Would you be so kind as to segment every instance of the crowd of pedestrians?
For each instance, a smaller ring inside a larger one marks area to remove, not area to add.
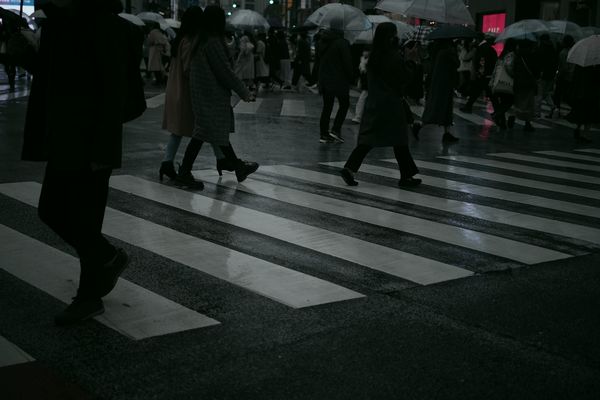
[[[162,127],[170,133],[158,176],[200,191],[204,184],[192,175],[193,165],[204,142],[212,145],[218,173],[232,171],[240,183],[259,168],[259,163],[239,159],[229,139],[235,129],[232,92],[245,102],[253,102],[260,91],[298,89],[302,77],[307,88],[317,89],[323,101],[319,122],[319,141],[325,145],[344,142],[342,129],[350,104],[350,88],[357,85],[360,90],[353,121],[359,125],[357,142],[340,173],[346,185],[357,186],[355,176],[368,153],[375,147],[392,147],[398,164],[400,187],[416,187],[422,182],[408,146],[410,130],[418,141],[419,124],[415,122],[408,102],[419,105],[425,99],[422,123],[443,126],[442,143],[451,144],[460,140],[451,132],[456,97],[467,98],[461,112],[470,113],[477,99],[484,95],[493,103],[493,119],[501,130],[512,129],[517,118],[524,121],[524,131],[534,131],[531,121],[540,116],[544,102],[550,109],[549,118],[566,103],[571,107],[567,118],[578,126],[573,133],[578,140],[588,140],[590,125],[600,121],[600,91],[588,89],[600,86],[600,67],[578,67],[567,62],[566,54],[575,41],[566,35],[559,50],[546,34],[536,43],[529,40],[507,40],[499,58],[490,39],[481,35],[474,40],[435,39],[427,48],[415,39],[399,43],[396,25],[384,22],[377,26],[371,47],[361,49],[360,63],[354,65],[353,48],[344,37],[343,20],[333,20],[330,27],[313,36],[312,46],[307,32],[298,32],[287,37],[284,31],[275,29],[255,34],[248,31],[235,34],[227,30],[225,12],[220,6],[190,7],[185,11],[176,37],[171,42],[156,24],[147,24],[144,31],[116,15],[123,9],[119,0],[55,0],[44,5],[45,19],[39,49],[35,46],[35,63],[28,65],[33,75],[25,127],[23,159],[48,162],[39,203],[39,217],[78,252],[81,268],[78,291],[72,303],[55,318],[58,325],[72,324],[104,312],[101,299],[112,290],[129,260],[125,252],[109,243],[101,233],[110,175],[121,163],[122,124],[138,117],[146,110],[140,64],[159,86],[166,84]],[[183,137],[189,138],[181,163],[175,168],[177,153]],[[337,100],[339,107],[331,125],[331,113]],[[7,28],[3,26],[0,36],[6,42]],[[8,66],[10,88],[14,87]]]

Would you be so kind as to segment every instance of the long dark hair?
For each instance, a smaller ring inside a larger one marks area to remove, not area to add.
[[[204,10],[202,32],[199,37],[195,42],[191,55],[193,58],[201,45],[204,44],[209,37],[218,37],[222,42],[225,47],[225,38],[226,18],[224,10],[218,5],[209,5]]]
[[[381,71],[383,67],[389,59],[388,56],[393,52],[397,50],[397,28],[392,22],[384,22],[377,26],[373,40],[372,47],[369,57],[369,61],[366,68],[375,71]]]
[[[181,42],[184,37],[191,38],[189,39],[195,38],[203,32],[204,18],[204,12],[199,6],[191,6],[184,13],[181,20],[181,26],[172,44],[172,49],[171,53],[172,57],[177,57],[178,49]]]

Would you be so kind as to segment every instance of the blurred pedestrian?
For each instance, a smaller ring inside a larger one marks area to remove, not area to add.
[[[587,143],[592,141],[589,135],[592,123],[600,123],[600,89],[600,65],[584,67],[577,65],[574,70],[572,110],[567,119],[577,125],[573,133],[575,139],[582,142]]]
[[[283,30],[279,30],[275,33],[277,37],[277,49],[279,57],[280,66],[279,71],[279,77],[283,85],[282,89],[289,90],[291,89],[292,73],[290,53],[288,41],[285,33]]]
[[[322,34],[319,46],[319,89],[323,99],[323,106],[320,118],[320,143],[329,143],[333,141],[343,142],[341,129],[349,107],[349,96],[350,84],[354,81],[350,45],[343,35],[343,19],[332,19],[330,30],[325,30]],[[331,115],[335,99],[338,99],[339,107],[330,132],[329,128]]]
[[[479,43],[476,48],[472,64],[471,77],[469,93],[469,97],[466,104],[459,110],[466,113],[471,113],[473,105],[483,91],[488,98],[492,99],[489,86],[489,82],[497,61],[498,57],[495,49],[491,46],[492,38],[483,36],[480,32],[478,36]]]
[[[498,60],[490,82],[492,93],[496,107],[493,119],[502,131],[507,128],[506,115],[511,108],[514,102],[514,65],[516,42],[511,38],[506,41],[502,52]]]
[[[553,106],[548,114],[551,119],[556,109],[558,112],[558,116],[560,119],[561,109],[561,104],[563,101],[570,105],[571,101],[571,97],[570,95],[573,84],[574,73],[575,65],[571,63],[567,62],[568,51],[571,49],[575,42],[573,37],[569,35],[565,35],[562,42],[562,47],[558,56],[558,69],[554,93],[553,100]]]
[[[254,89],[255,70],[254,51],[255,46],[252,42],[250,32],[244,32],[243,36],[240,38],[238,55],[235,64],[235,72],[237,76],[246,86],[249,90],[253,91]]]
[[[537,49],[534,53],[534,58],[540,73],[537,92],[536,103],[536,116],[542,116],[542,103],[546,103],[552,111],[554,109],[554,105],[552,96],[554,91],[554,85],[558,68],[558,54],[548,34],[542,34],[540,37],[540,41]],[[549,118],[553,117],[550,113]]]
[[[412,39],[405,44],[404,49],[405,61],[407,62],[407,66],[413,71],[413,79],[408,84],[406,89],[408,98],[412,100],[415,104],[420,105],[424,94],[423,80],[424,76],[424,71],[422,59],[422,48],[419,41]]]
[[[453,123],[453,104],[454,90],[458,82],[458,70],[459,62],[457,52],[451,40],[445,39],[434,41],[432,50],[433,68],[431,76],[430,86],[427,92],[427,98],[422,118],[423,124],[434,124],[443,126],[444,132],[442,137],[442,141],[448,143],[457,142],[459,139],[450,133],[450,127]]]
[[[404,98],[406,84],[412,79],[405,66],[404,60],[398,49],[397,27],[392,23],[386,22],[377,25],[367,68],[369,91],[356,145],[341,172],[342,177],[347,185],[354,186],[359,184],[354,178],[368,152],[374,147],[393,147],[394,152],[400,172],[400,179],[397,184],[402,187],[415,187],[421,183],[421,179],[414,178],[418,171],[408,147],[408,125]]]
[[[476,52],[476,48],[471,39],[464,39],[461,43],[458,53],[460,63],[458,68],[459,78],[459,82],[457,90],[461,96],[465,97],[469,95],[470,84],[472,79],[473,61]]]
[[[145,108],[142,80],[139,71],[142,43],[135,39],[140,37],[132,33],[133,25],[116,14],[123,10],[119,0],[54,0],[55,5],[46,3],[42,7],[47,17],[41,39],[37,64],[31,87],[24,132],[23,160],[47,161],[38,210],[39,218],[75,249],[80,261],[81,270],[77,293],[70,305],[54,318],[57,325],[73,324],[91,318],[104,312],[102,300],[115,286],[120,275],[128,263],[128,257],[122,249],[115,248],[101,233],[108,193],[109,179],[113,169],[121,166],[122,124],[140,115]]]
[[[363,113],[365,104],[368,94],[368,80],[367,67],[369,55],[369,51],[364,49],[359,65],[359,85],[361,92],[357,101],[355,108],[355,115],[352,120],[352,121],[356,123],[360,123],[362,118]]]
[[[255,75],[256,85],[261,84],[265,86],[269,85],[269,67],[266,61],[266,33],[259,33],[257,37],[256,43],[255,54]]]
[[[168,40],[164,33],[160,29],[158,23],[152,22],[148,22],[150,24],[150,30],[146,39],[148,50],[148,62],[147,71],[153,74],[155,79],[154,81],[155,85],[161,85],[165,83],[166,71],[163,62],[163,55],[170,53],[170,45]]]
[[[538,73],[535,67],[533,48],[533,42],[526,40],[518,40],[516,46],[513,71],[514,70],[514,115],[509,116],[507,120],[507,127],[512,129],[517,117],[525,122],[523,130],[527,132],[532,132],[535,130],[530,121],[535,117],[535,99],[538,87],[537,83]]]
[[[279,47],[279,40],[276,29],[272,27],[269,30],[266,46],[266,50],[265,59],[269,67],[269,73],[270,81],[269,88],[273,89],[272,88],[273,83],[277,83],[281,89],[283,86],[283,81],[280,77],[280,72],[281,68]]]
[[[229,141],[230,132],[235,130],[233,110],[231,106],[231,95],[232,89],[245,102],[254,101],[254,97],[233,71],[233,61],[228,56],[225,40],[225,11],[217,5],[210,5],[204,9],[204,24],[206,36],[197,41],[192,49],[190,77],[191,99],[195,120],[192,140],[188,144],[183,160],[178,172],[178,180],[199,189],[203,188],[202,182],[196,181],[191,172],[195,160],[204,142],[207,142],[214,146],[218,146],[224,155],[224,160],[217,160],[217,168],[220,175],[223,170],[234,170],[239,183],[258,168],[258,164],[254,162],[243,161],[237,157]]]
[[[293,65],[292,87],[297,90],[299,90],[298,84],[300,77],[304,77],[306,86],[312,86],[313,84],[310,69],[310,46],[307,39],[307,32],[302,32],[298,34],[298,38],[296,44],[296,50]]]

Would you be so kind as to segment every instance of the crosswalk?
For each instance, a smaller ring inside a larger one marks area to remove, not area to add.
[[[541,150],[528,153],[492,153],[481,156],[443,156],[417,161],[424,183],[417,189],[398,189],[398,172],[392,159],[367,160],[357,176],[359,186],[346,187],[338,174],[344,162],[325,162],[318,165],[271,165],[262,167],[240,185],[231,173],[221,177],[211,170],[196,170],[193,174],[207,186],[202,192],[150,180],[142,176],[116,175],[110,181],[112,195],[141,205],[151,204],[161,213],[139,213],[111,199],[105,215],[104,233],[111,238],[194,271],[200,279],[213,279],[297,312],[305,308],[363,300],[375,291],[366,277],[375,274],[383,281],[402,282],[405,287],[439,284],[488,272],[568,259],[600,249],[600,149],[589,148],[570,151]],[[235,320],[186,303],[175,294],[162,293],[121,277],[115,290],[105,299],[106,312],[95,320],[134,341],[196,329],[218,328],[221,324],[235,324]],[[68,304],[77,286],[78,259],[41,239],[28,236],[26,226],[9,226],[0,221],[0,269],[56,299]],[[20,207],[36,207],[41,187],[37,182],[0,183],[0,195],[17,201]],[[166,219],[184,214],[186,223],[167,227]],[[236,241],[252,235],[256,249],[237,245]],[[227,234],[216,237],[204,233],[216,225]],[[293,262],[277,255],[296,254]]]

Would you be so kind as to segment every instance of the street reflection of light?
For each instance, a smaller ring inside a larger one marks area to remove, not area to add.
[[[227,15],[230,16],[233,14],[231,12],[227,12]]]
[[[269,0],[269,4],[272,4],[270,5],[274,4],[274,0]]]
[[[235,2],[232,6],[233,8],[237,8],[237,4]]]

